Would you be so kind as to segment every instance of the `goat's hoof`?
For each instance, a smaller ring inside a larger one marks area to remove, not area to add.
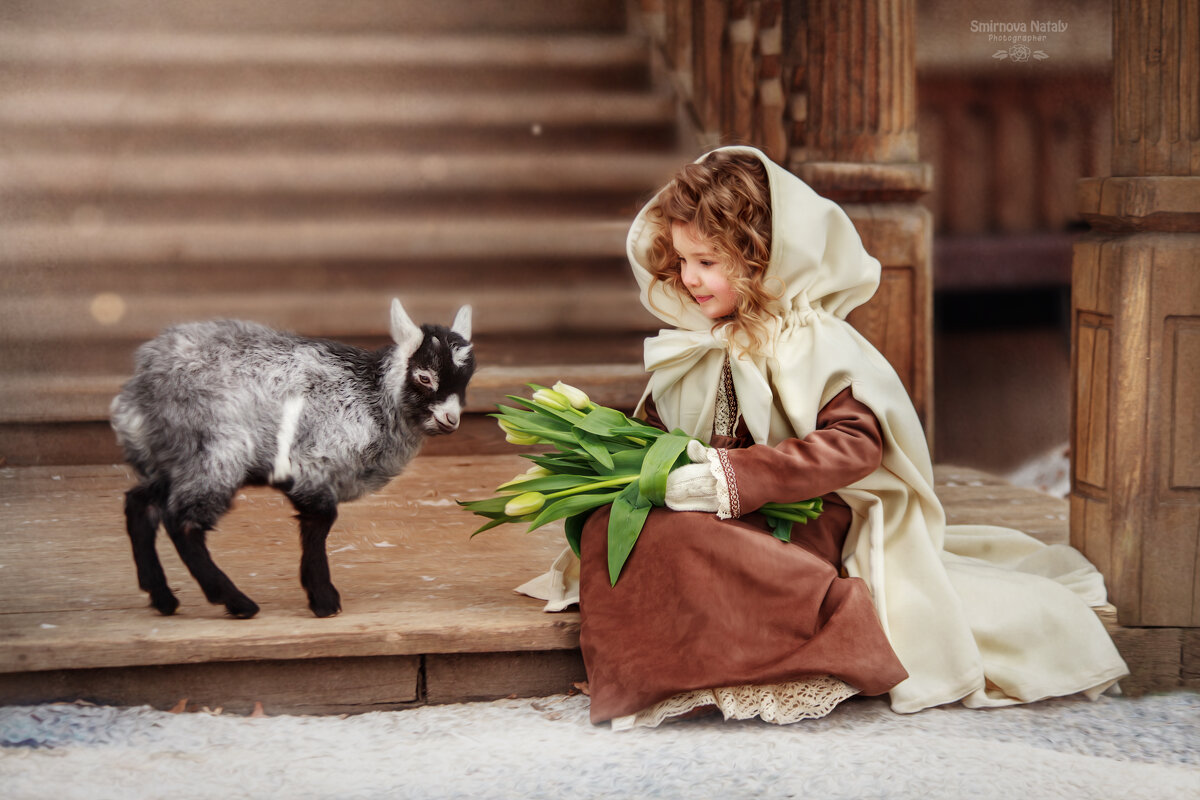
[[[310,608],[315,616],[319,618],[325,618],[337,615],[341,611],[340,596],[335,590],[331,596],[319,599],[310,598]]]
[[[154,608],[163,616],[170,616],[174,614],[179,606],[179,601],[168,588],[162,592],[157,592],[151,593],[150,605]]]
[[[310,605],[310,607],[315,616],[319,618],[326,618],[334,616],[340,613],[341,609],[340,602],[336,602],[331,605],[320,605],[316,604]]]
[[[255,616],[259,610],[259,606],[247,597],[243,596],[226,603],[227,614],[232,617],[240,619],[249,619]]]

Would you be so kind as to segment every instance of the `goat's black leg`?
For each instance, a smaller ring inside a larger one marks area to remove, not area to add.
[[[326,538],[337,517],[337,502],[329,497],[315,498],[288,495],[297,511],[300,528],[302,552],[300,575],[300,580],[308,595],[310,608],[317,617],[328,617],[337,614],[341,609],[339,593],[332,583],[326,550]]]
[[[143,483],[126,493],[125,505],[126,525],[131,544],[140,588],[149,593],[151,605],[160,613],[168,616],[174,614],[180,603],[169,587],[155,547],[156,533],[161,520],[161,503],[165,494],[158,486],[148,483]]]
[[[259,610],[258,605],[240,591],[222,570],[213,561],[206,545],[206,534],[227,507],[227,503],[213,514],[216,505],[206,510],[203,504],[183,509],[180,513],[168,512],[165,516],[165,526],[182,560],[199,585],[210,603],[224,605],[231,616],[246,619],[253,617]]]

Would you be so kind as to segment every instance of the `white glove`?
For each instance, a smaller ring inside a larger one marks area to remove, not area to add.
[[[720,501],[720,487],[712,472],[709,455],[710,448],[705,447],[701,442],[694,440],[689,443],[687,451],[689,457],[694,463],[677,468],[668,473],[665,500],[666,506],[672,510],[683,511],[717,512],[721,506]]]

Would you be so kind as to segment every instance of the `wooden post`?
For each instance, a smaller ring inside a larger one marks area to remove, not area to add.
[[[1084,179],[1079,186],[1080,211],[1093,228],[1075,247],[1072,288],[1072,443],[1071,540],[1104,574],[1122,625],[1200,627],[1200,0],[1116,0],[1114,7],[1114,116],[1113,177]]]
[[[933,443],[932,353],[932,215],[916,201],[932,188],[932,167],[918,161],[915,58],[916,0],[787,0],[784,25],[790,54],[791,86],[790,168],[820,193],[842,204],[862,235],[866,249],[882,261],[884,270],[880,288],[873,300],[850,315],[850,321],[883,352],[903,379]]]
[[[697,17],[693,24],[695,41],[693,75],[693,90],[699,124],[703,130],[712,130],[720,127],[723,75],[725,71],[723,41],[726,22],[726,3],[722,0],[701,0],[696,6]]]

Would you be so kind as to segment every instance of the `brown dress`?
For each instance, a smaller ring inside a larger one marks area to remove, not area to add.
[[[729,448],[730,490],[742,517],[720,521],[713,513],[653,509],[615,587],[610,585],[607,567],[608,506],[599,510],[586,522],[581,543],[580,609],[582,618],[581,647],[589,679],[593,723],[632,714],[682,692],[729,686],[778,684],[814,676],[833,675],[866,695],[882,694],[907,677],[878,622],[867,586],[861,579],[840,577],[841,553],[853,512],[833,492],[875,471],[882,459],[882,433],[875,416],[846,389],[819,413],[816,430],[803,439],[790,439],[774,447],[753,444],[743,424],[732,437],[713,437],[712,447]],[[753,512],[767,502],[790,502],[820,496],[824,501],[823,515],[805,525],[794,524],[790,544],[774,539],[764,517]],[[650,422],[659,424],[651,406]]]

